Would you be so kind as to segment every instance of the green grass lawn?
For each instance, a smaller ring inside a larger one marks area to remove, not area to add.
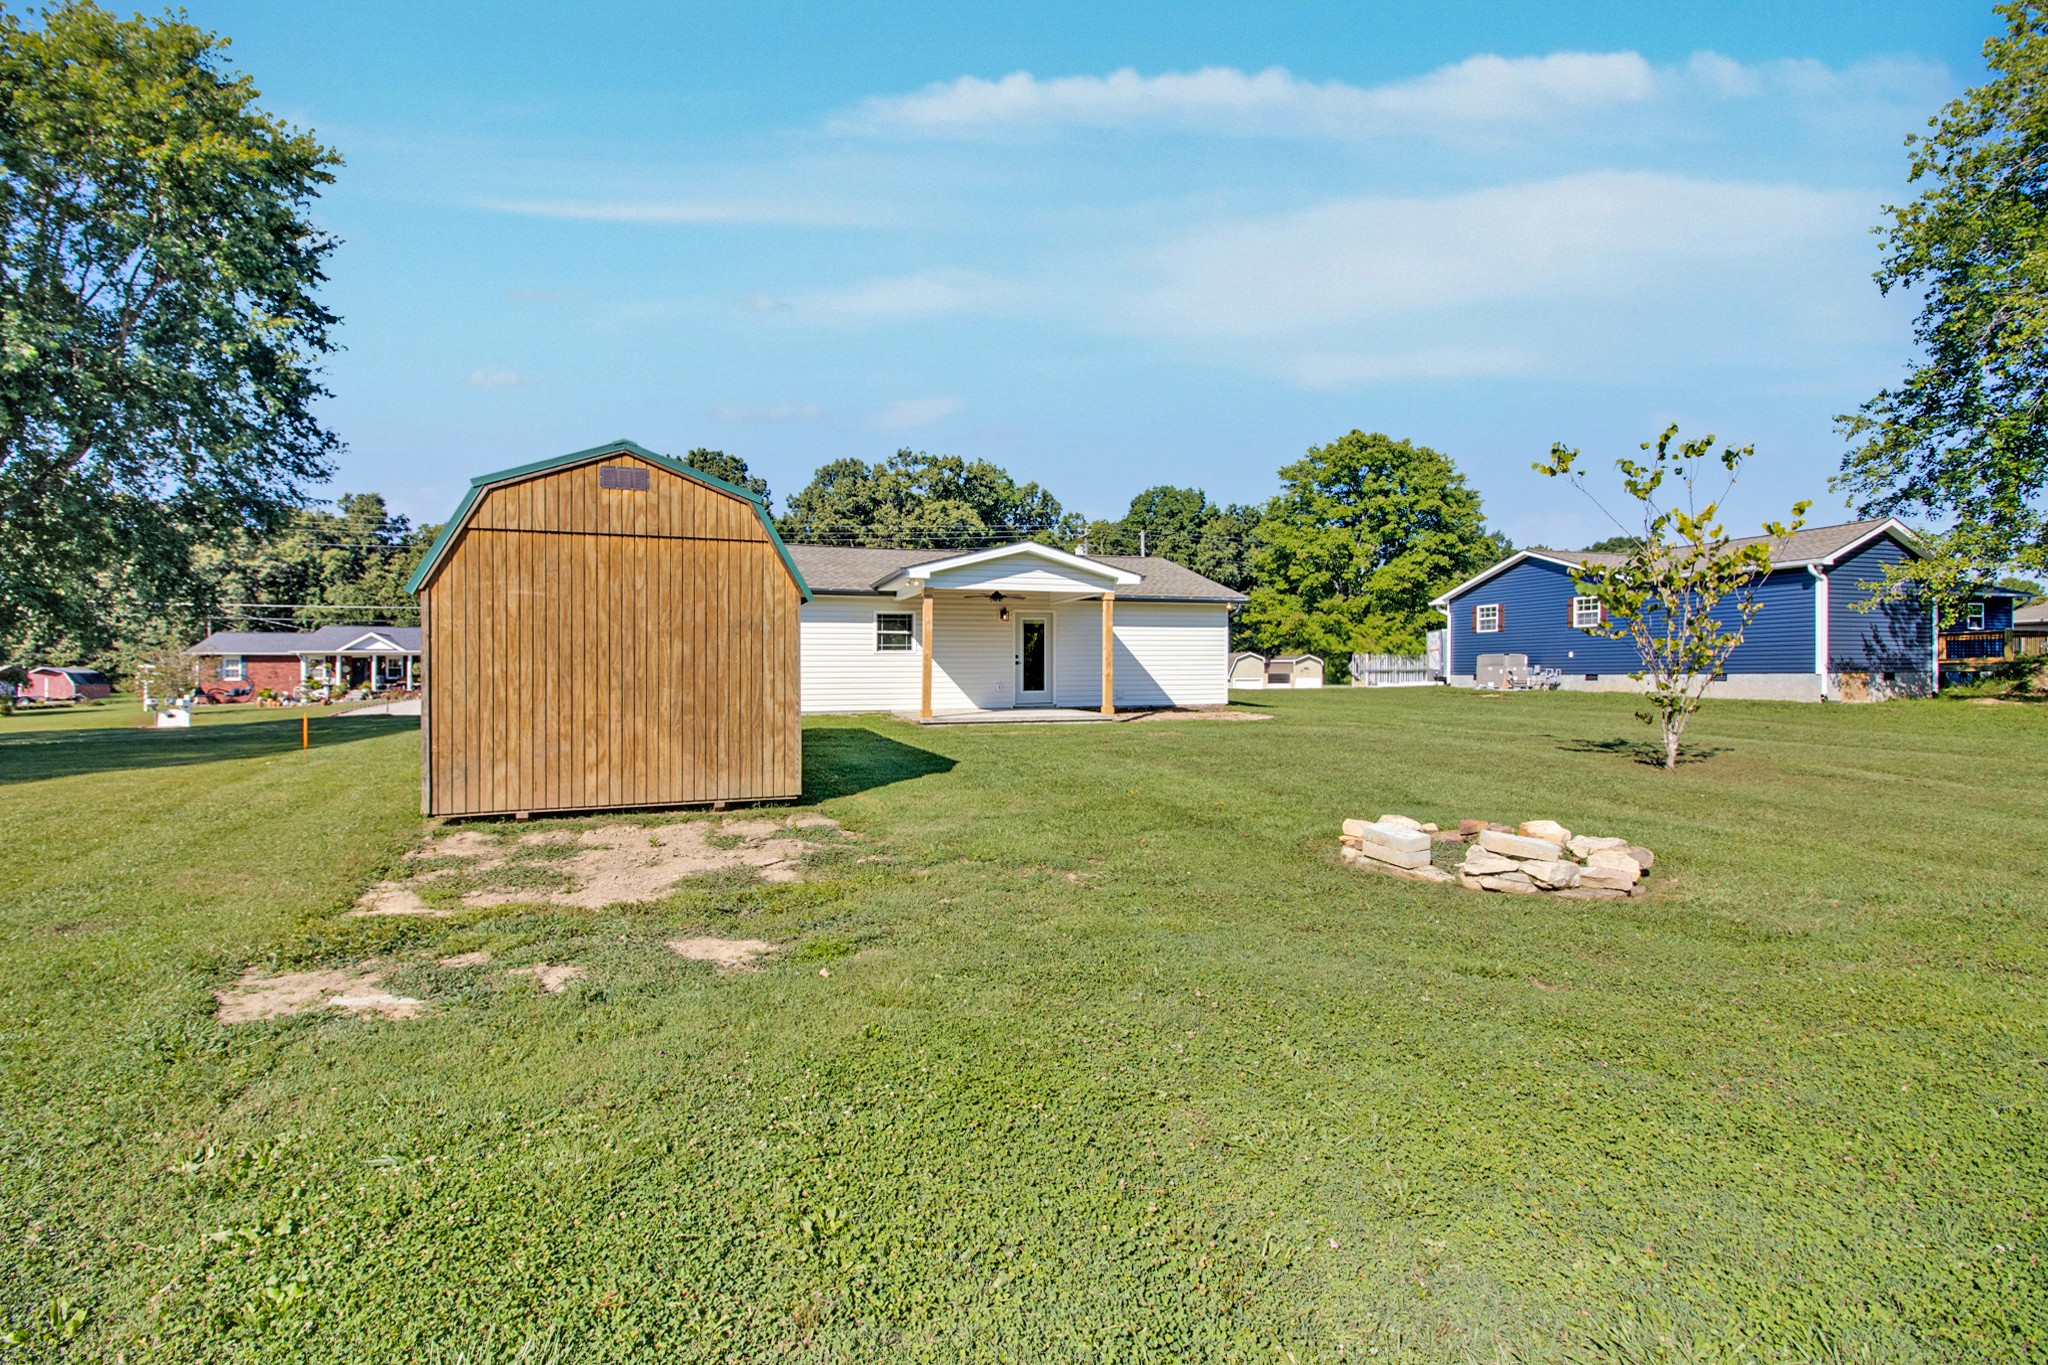
[[[345,908],[419,842],[417,730],[407,719],[332,720],[299,752],[297,713],[243,712],[180,734],[0,720],[0,1235],[0,1358],[117,1360],[2034,1361],[2048,1356],[2047,713],[2021,706],[1710,704],[1691,737],[1709,756],[1667,776],[1615,747],[1645,737],[1625,696],[1330,691],[1271,696],[1269,722],[923,729],[878,719],[812,721],[805,730],[809,800],[857,835],[803,883],[755,886],[723,874],[654,904],[592,912],[511,905],[439,919],[349,919]],[[1382,813],[1557,820],[1655,848],[1654,895],[1621,904],[1481,895],[1354,873],[1335,858],[1338,820]],[[348,965],[375,957],[432,1011],[410,1022],[309,1016],[222,1028],[210,994],[249,965]],[[791,944],[759,972],[721,977],[662,948],[681,931]],[[584,965],[586,980],[552,997],[503,970],[542,961]],[[490,967],[437,970],[434,956],[479,949]]]

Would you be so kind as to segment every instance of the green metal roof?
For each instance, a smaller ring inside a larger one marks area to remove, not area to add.
[[[634,455],[677,475],[748,502],[804,600],[808,601],[814,595],[777,531],[763,499],[752,492],[697,469],[673,457],[654,452],[629,439],[620,439],[595,447],[477,476],[421,563],[408,580],[405,590],[416,595],[431,577],[466,522],[481,494],[493,486],[619,454]]]

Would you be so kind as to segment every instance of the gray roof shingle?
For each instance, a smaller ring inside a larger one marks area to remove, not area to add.
[[[873,592],[875,583],[904,568],[973,552],[969,549],[942,548],[856,547],[790,544],[788,550],[814,592],[833,594]],[[1164,600],[1242,602],[1245,596],[1167,559],[1155,556],[1082,556],[1108,566],[1141,575],[1141,583],[1118,591],[1118,600]]]
[[[187,650],[186,654],[206,656],[246,655],[271,655],[330,652],[353,643],[366,634],[374,633],[389,640],[403,652],[420,653],[421,628],[375,625],[332,625],[309,632],[271,632],[225,631],[214,632]]]
[[[1729,543],[1732,547],[1742,548],[1757,544],[1768,544],[1773,564],[1792,564],[1825,560],[1884,526],[1891,519],[1880,518],[1826,526],[1803,528],[1787,537],[1754,536],[1733,538]],[[1530,552],[1575,563],[1612,564],[1621,562],[1623,556],[1611,553],[1531,547]]]

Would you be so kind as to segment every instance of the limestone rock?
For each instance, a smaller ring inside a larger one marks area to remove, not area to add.
[[[1548,840],[1562,847],[1568,845],[1572,838],[1572,832],[1553,820],[1536,820],[1521,823],[1516,829],[1516,833],[1523,836]]]
[[[1428,864],[1412,868],[1404,868],[1381,864],[1375,866],[1375,870],[1408,880],[1439,884],[1448,884],[1455,880],[1453,874]]]
[[[1491,852],[1514,858],[1548,861],[1558,861],[1564,857],[1564,849],[1560,843],[1544,839],[1500,832],[1490,828],[1478,834],[1478,845]]]
[[[1577,885],[1582,871],[1576,863],[1562,860],[1549,861],[1532,860],[1521,863],[1519,870],[1540,886],[1553,890],[1569,888]]]
[[[1376,823],[1414,831],[1424,831],[1425,827],[1422,823],[1408,816],[1399,814],[1383,814],[1378,819]]]
[[[1458,832],[1461,836],[1470,837],[1489,827],[1487,822],[1474,819],[1460,819],[1458,826]]]
[[[1440,832],[1439,827],[1435,824],[1431,822],[1423,822],[1420,827],[1422,832],[1434,835]]]
[[[1355,846],[1345,846],[1342,857],[1351,862],[1368,861],[1403,868],[1415,868],[1430,865],[1430,857],[1425,838],[1425,847],[1420,850],[1407,850],[1392,848],[1368,842]]]
[[[1631,884],[1642,876],[1643,866],[1627,849],[1604,849],[1595,851],[1587,856],[1587,867],[1609,869],[1627,876]]]
[[[1614,889],[1626,892],[1638,879],[1638,874],[1623,868],[1595,864],[1582,868],[1577,885],[1584,887]]]
[[[1482,887],[1488,890],[1516,894],[1539,894],[1539,889],[1529,877],[1519,872],[1482,876],[1478,879]]]
[[[1577,887],[1561,889],[1551,893],[1562,899],[1589,900],[1611,900],[1628,898],[1630,893],[1623,890],[1582,885]]]
[[[1584,859],[1591,853],[1599,850],[1626,847],[1629,842],[1625,839],[1610,837],[1579,836],[1567,841],[1567,848],[1574,857]]]
[[[1629,845],[1627,850],[1631,857],[1635,858],[1640,867],[1646,872],[1654,866],[1654,856],[1648,848],[1637,845]]]
[[[1475,876],[1496,875],[1519,871],[1522,865],[1519,861],[1474,846],[1468,852],[1461,866],[1463,871]]]
[[[1425,855],[1430,845],[1429,836],[1420,831],[1387,824],[1348,819],[1343,822],[1342,834],[1360,839],[1365,843],[1408,852],[1422,851]]]

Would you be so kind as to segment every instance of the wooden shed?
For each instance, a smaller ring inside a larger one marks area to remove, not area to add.
[[[429,815],[461,817],[793,799],[802,787],[799,705],[799,609],[810,593],[758,497],[681,463],[624,440],[477,478],[407,586],[419,595],[424,669],[422,810]]]

